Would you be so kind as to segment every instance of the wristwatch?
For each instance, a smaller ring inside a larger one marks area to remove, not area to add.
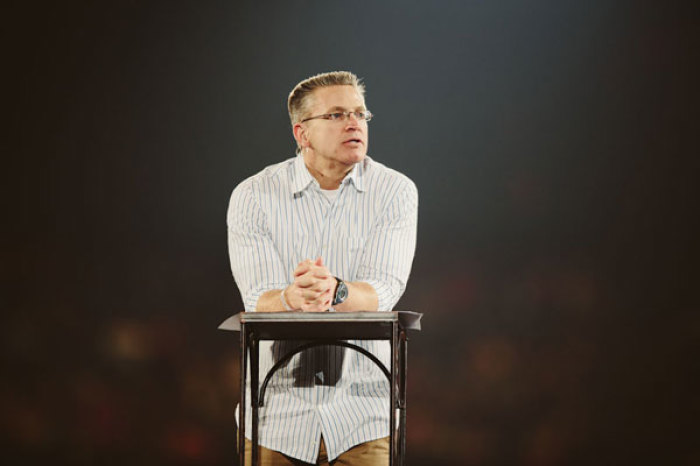
[[[334,278],[337,280],[337,285],[335,291],[334,298],[332,304],[333,305],[341,304],[347,299],[348,295],[348,289],[346,283],[342,280],[337,277]]]

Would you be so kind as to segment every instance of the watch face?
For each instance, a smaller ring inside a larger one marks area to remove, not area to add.
[[[346,284],[342,280],[338,280],[338,284],[335,296],[335,298],[333,302],[334,305],[337,304],[344,302],[348,295],[348,289]]]
[[[348,290],[346,285],[343,281],[339,284],[337,296],[338,300],[342,302],[343,301],[347,298],[348,294]]]

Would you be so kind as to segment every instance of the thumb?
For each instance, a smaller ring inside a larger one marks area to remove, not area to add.
[[[319,266],[323,266],[323,262],[322,257],[319,256],[316,260],[315,265]]]

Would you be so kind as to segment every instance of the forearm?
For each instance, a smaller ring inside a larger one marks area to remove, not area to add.
[[[378,299],[376,291],[370,284],[362,282],[346,282],[348,289],[348,297],[346,301],[333,307],[336,311],[341,312],[368,311],[377,311],[378,307]],[[256,312],[282,312],[286,310],[281,299],[282,290],[278,289],[272,289],[260,295],[256,305]]]
[[[258,299],[255,310],[257,312],[281,312],[285,311],[285,307],[281,300],[281,289],[274,289],[266,292],[261,295]]]
[[[343,303],[333,306],[336,311],[341,312],[368,311],[378,311],[378,296],[373,286],[364,282],[345,282],[348,288],[348,297]]]

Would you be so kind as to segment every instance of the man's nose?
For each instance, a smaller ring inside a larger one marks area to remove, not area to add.
[[[346,127],[348,127],[355,128],[360,126],[361,119],[353,112],[354,113],[349,113],[346,120]]]

